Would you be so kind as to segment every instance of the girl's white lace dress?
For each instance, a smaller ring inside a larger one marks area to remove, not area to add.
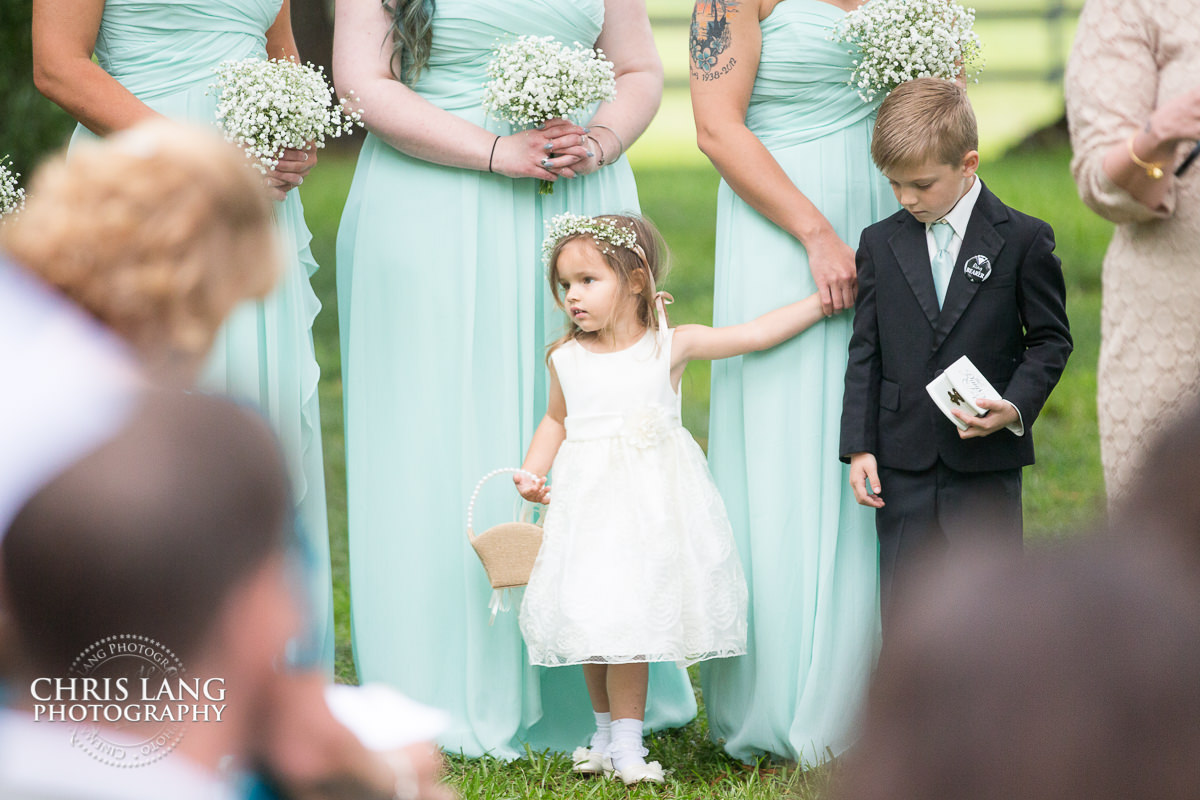
[[[681,397],[669,384],[673,331],[649,331],[635,346],[614,353],[594,354],[572,340],[550,356],[567,403],[566,436],[553,465],[543,543],[521,605],[520,625],[533,665],[667,661],[689,662],[745,654],[748,592],[724,505],[709,473],[703,453],[680,422]]]

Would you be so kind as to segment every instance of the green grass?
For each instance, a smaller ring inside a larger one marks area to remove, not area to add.
[[[570,774],[570,759],[564,754],[527,753],[526,758],[510,763],[502,763],[490,758],[468,759],[457,756],[448,757],[449,780],[468,800],[511,800],[515,798],[574,798],[578,800],[624,800],[628,798],[738,798],[742,800],[775,800],[786,797],[802,800],[818,797],[832,776],[835,767],[830,763],[802,771],[790,766],[765,760],[758,764],[744,765],[729,758],[709,738],[701,701],[701,716],[685,727],[646,736],[647,760],[658,760],[666,770],[666,784],[662,787],[643,785],[627,789],[618,781]],[[690,671],[694,683],[699,683],[694,666]]]
[[[1025,471],[1026,540],[1035,547],[1086,527],[1104,506],[1095,411],[1096,363],[1099,341],[1100,263],[1112,229],[1079,202],[1068,171],[1069,151],[1062,147],[1045,152],[1014,154],[982,164],[981,176],[1008,203],[1053,224],[1068,283],[1068,303],[1077,347],[1066,373],[1037,422],[1038,464]],[[570,776],[564,757],[537,755],[507,765],[493,760],[449,759],[449,778],[465,797],[501,800],[518,797],[595,799],[660,796],[696,798],[816,798],[830,777],[828,767],[801,773],[776,764],[750,769],[727,758],[707,738],[703,716],[685,728],[650,737],[651,756],[673,770],[665,789],[638,788],[630,792],[616,782]],[[303,195],[315,253],[322,266],[313,284],[325,307],[313,331],[322,368],[321,399],[335,586],[339,680],[356,682],[350,647],[344,465],[335,290],[334,236],[354,164],[352,154],[327,153],[304,186]],[[707,163],[656,163],[644,155],[634,160],[644,212],[658,223],[674,255],[667,287],[677,299],[671,310],[673,322],[711,322],[716,175]],[[690,365],[684,379],[684,422],[701,442],[706,438],[709,386],[707,363]]]

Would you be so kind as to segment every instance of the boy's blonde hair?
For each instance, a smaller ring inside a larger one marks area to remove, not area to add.
[[[967,153],[978,148],[977,122],[965,89],[953,81],[937,78],[920,78],[902,83],[886,97],[879,109],[872,137],[871,154],[875,163],[885,174],[894,168],[918,166],[931,159],[942,164],[959,165]]]
[[[623,288],[637,287],[637,314],[639,322],[648,329],[656,326],[655,290],[666,277],[668,254],[660,233],[651,222],[640,216],[628,215],[600,215],[592,219],[632,232],[636,239],[635,247],[626,247],[597,240],[595,236],[585,232],[576,232],[565,235],[556,242],[549,255],[547,274],[556,304],[565,311],[557,264],[563,248],[571,241],[586,240],[599,251],[615,274]],[[589,336],[572,319],[568,319],[566,333],[547,348],[547,363],[554,350],[572,340]]]
[[[194,371],[211,348],[217,329],[238,301],[267,294],[279,276],[280,267],[270,201],[262,181],[239,150],[208,129],[156,119],[96,142],[83,143],[41,165],[30,181],[26,208],[0,230],[0,244],[15,260],[64,293],[129,342],[150,372]]]

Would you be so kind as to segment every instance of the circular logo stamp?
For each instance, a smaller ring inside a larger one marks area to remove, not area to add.
[[[168,648],[152,638],[130,634],[121,634],[103,638],[85,649],[71,665],[67,687],[57,686],[58,699],[63,705],[63,721],[79,723],[71,735],[72,744],[102,763],[120,767],[135,767],[153,763],[170,753],[182,739],[185,727],[176,703],[179,693],[170,687],[183,685],[186,672],[178,657]]]

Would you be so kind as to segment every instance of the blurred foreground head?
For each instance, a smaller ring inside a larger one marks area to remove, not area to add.
[[[1150,536],[1165,536],[1168,542],[1183,549],[1192,558],[1197,582],[1200,583],[1200,488],[1200,413],[1194,407],[1185,413],[1146,451],[1137,479],[1118,505],[1111,510],[1115,534],[1143,541]]]
[[[1200,591],[1186,563],[1155,547],[1137,548],[1087,542],[1054,553],[1036,552],[1022,559],[980,554],[954,560],[922,586],[914,584],[885,643],[867,703],[861,739],[839,767],[841,800],[1102,800],[1106,798],[1193,798],[1200,787],[1200,692]]]
[[[228,401],[203,394],[152,393],[133,418],[115,437],[72,465],[34,495],[17,514],[2,545],[4,602],[31,670],[49,676],[64,674],[82,651],[104,637],[127,633],[149,637],[174,650],[181,659],[203,663],[217,641],[226,656],[237,657],[239,644],[228,637],[227,620],[241,620],[252,629],[245,633],[247,648],[282,648],[296,625],[286,578],[262,584],[281,587],[279,592],[247,590],[266,573],[283,575],[285,536],[291,522],[286,472],[271,431],[257,415]],[[268,664],[277,654],[268,652],[259,660]]]
[[[77,143],[69,155],[57,155],[35,171],[28,188],[26,209],[5,225],[0,245],[17,261],[54,286],[130,342],[153,375],[190,380],[211,347],[216,331],[238,301],[267,294],[280,273],[270,202],[262,183],[239,150],[208,129],[162,119],[143,123],[102,140]]]

